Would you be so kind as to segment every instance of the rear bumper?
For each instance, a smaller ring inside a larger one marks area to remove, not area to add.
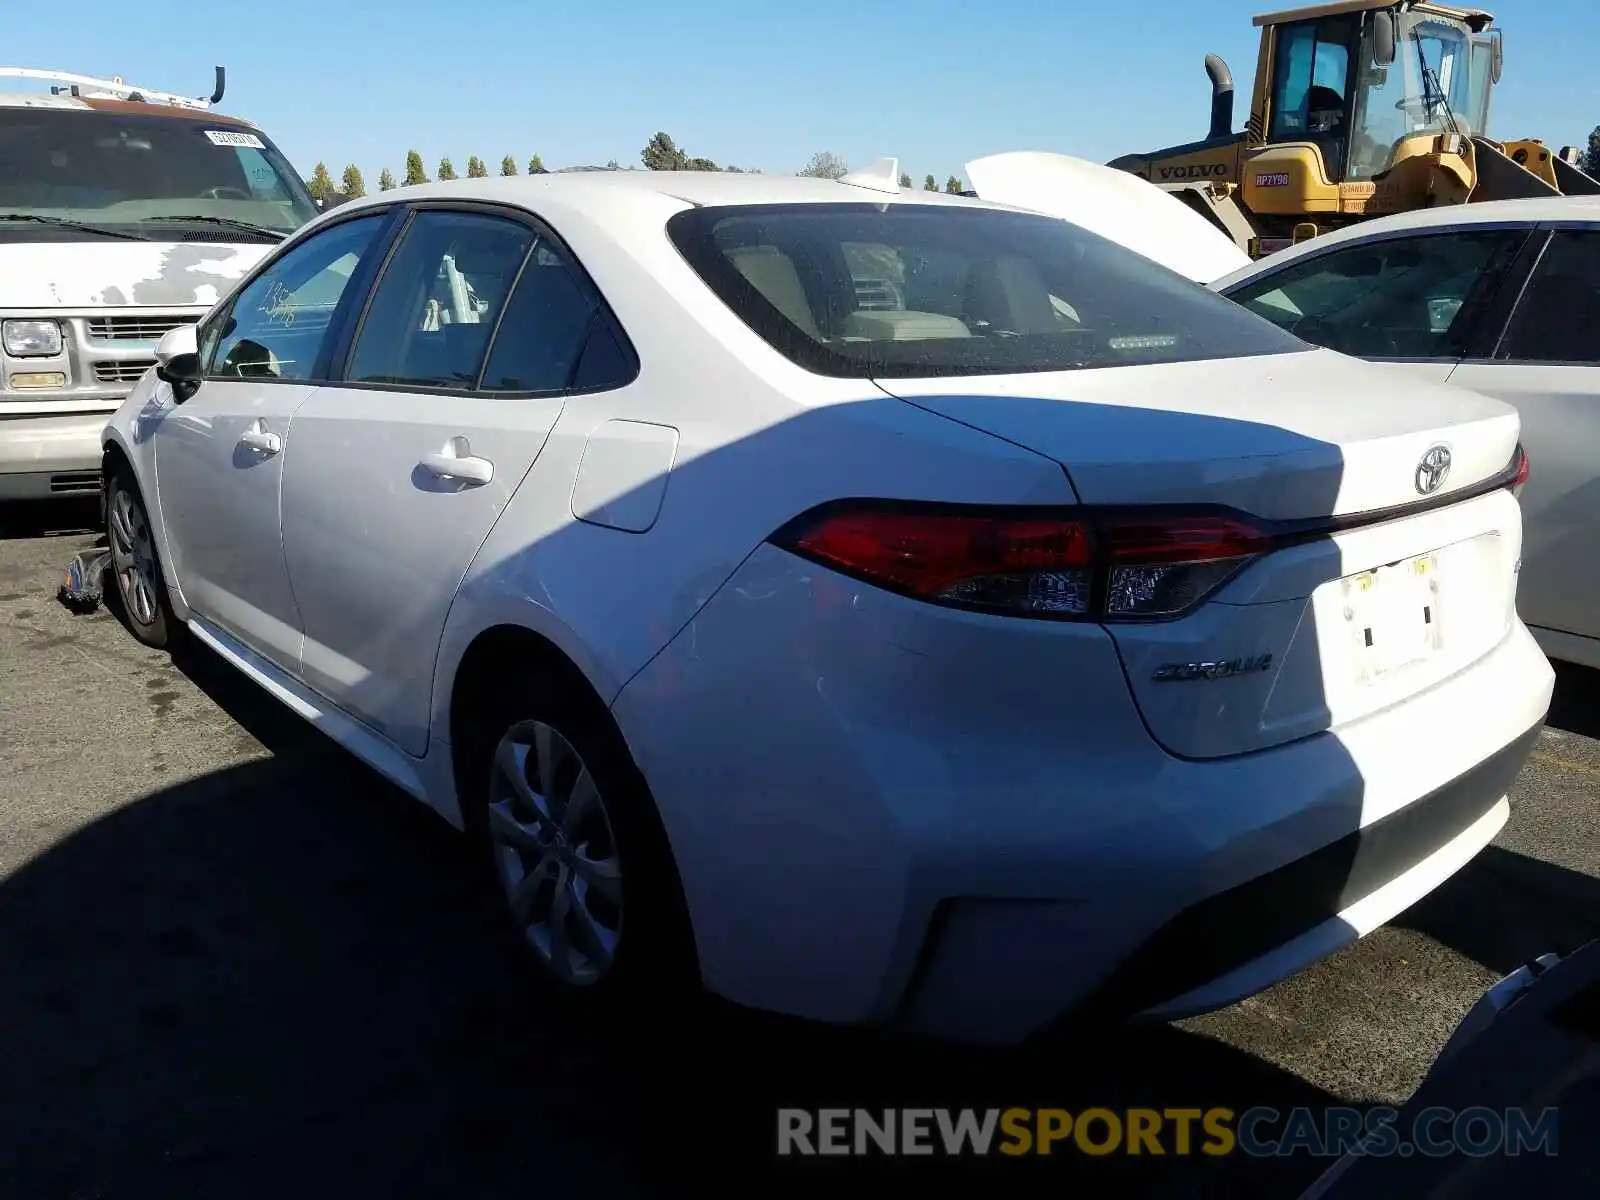
[[[774,549],[762,548],[618,698],[614,712],[659,804],[682,876],[706,985],[739,1003],[832,1021],[881,1023],[966,1040],[1016,1041],[1074,1009],[1115,1014],[1200,1011],[1261,989],[1388,919],[1469,859],[1504,823],[1504,794],[1549,706],[1553,672],[1520,622],[1476,665],[1404,702],[1331,733],[1229,760],[1181,761],[1158,748],[1140,721],[1109,637],[1098,628],[955,613],[878,592]]]
[[[0,500],[35,499],[97,493],[102,451],[101,436],[112,412],[25,417],[0,416]]]
[[[1490,756],[1428,795],[1309,854],[1203,900],[1173,917],[1129,955],[1097,990],[1088,1007],[1128,1016],[1142,1012],[1170,1018],[1227,1004],[1305,966],[1389,920],[1438,885],[1492,840],[1509,816],[1507,796],[1544,726],[1542,721]]]

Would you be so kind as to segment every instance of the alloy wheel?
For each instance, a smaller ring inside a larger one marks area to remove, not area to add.
[[[114,571],[122,600],[129,614],[143,626],[154,624],[158,614],[157,564],[151,535],[142,507],[131,492],[119,488],[107,515]]]
[[[554,726],[528,720],[510,728],[500,740],[493,757],[488,808],[488,828],[495,864],[513,915],[526,940],[559,980],[577,986],[592,986],[606,977],[613,967],[622,930],[623,898],[621,871],[610,816],[593,773],[573,745]]]

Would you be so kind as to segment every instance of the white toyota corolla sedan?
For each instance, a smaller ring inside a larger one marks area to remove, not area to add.
[[[614,172],[463,181],[385,192],[332,210],[285,241],[197,326],[173,331],[104,436],[107,510],[116,581],[132,630],[152,646],[189,634],[483,845],[516,924],[558,990],[600,1001],[697,983],[736,1002],[808,1017],[996,1041],[1017,1039],[1067,1013],[1115,1018],[1200,1012],[1254,992],[1390,919],[1467,862],[1508,819],[1507,793],[1548,711],[1553,673],[1515,613],[1523,460],[1515,411],[1473,393],[1415,382],[1308,344],[1200,286],[1065,221],[959,197],[901,190],[876,172],[837,181],[702,173]]]

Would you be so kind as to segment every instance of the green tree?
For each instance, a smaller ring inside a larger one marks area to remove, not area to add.
[[[901,189],[908,190],[912,189],[913,183],[911,176],[907,173],[902,172],[899,177],[899,185]]]
[[[1581,169],[1600,180],[1600,125],[1589,134],[1587,149],[1580,161]]]
[[[442,158],[438,166],[437,175],[438,180],[443,181],[456,180],[458,177],[452,163],[448,156]]]
[[[467,161],[467,178],[483,178],[487,176],[487,169],[483,160],[475,155],[471,155]]]
[[[837,155],[827,151],[822,151],[813,155],[805,168],[798,172],[799,176],[813,177],[837,180],[850,172],[847,163]]]
[[[731,164],[723,168],[724,171],[730,173],[745,173],[742,168]]]
[[[924,190],[932,192],[938,191],[938,187],[934,175],[926,174],[924,181]]]
[[[540,155],[534,154],[529,160],[527,172],[530,175],[535,175],[548,173]]]
[[[658,132],[649,139],[641,153],[641,159],[645,167],[651,170],[685,170],[689,161],[687,155],[676,146],[672,138],[664,132]]]
[[[614,158],[608,159],[606,169],[611,171],[620,170],[621,168],[619,162]]]
[[[715,172],[721,170],[713,160],[701,157],[694,157],[686,160],[683,169],[693,171]]]
[[[500,171],[501,176],[506,177],[514,176],[518,175],[518,168],[515,158],[510,155],[506,155],[502,160]]]
[[[325,163],[319,161],[315,167],[311,178],[307,183],[307,189],[313,198],[319,202],[324,202],[331,198],[335,191],[334,185]]]
[[[404,182],[406,186],[410,186],[427,183],[429,179],[419,152],[415,150],[407,151]]]
[[[346,197],[351,198],[363,197],[366,193],[364,181],[361,171],[355,164],[348,164],[343,173],[341,190]]]
[[[380,192],[384,191],[391,190],[396,186],[395,180],[391,172],[388,168],[383,168],[380,173],[378,185]]]
[[[961,181],[955,174],[948,177],[944,191],[950,194],[958,194],[964,189]]]

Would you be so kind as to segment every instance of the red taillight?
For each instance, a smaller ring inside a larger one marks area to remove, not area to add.
[[[1519,445],[1517,451],[1517,462],[1515,474],[1510,485],[1509,485],[1514,495],[1518,495],[1530,476],[1530,461],[1525,449]]]
[[[1091,567],[1088,531],[1081,522],[1070,519],[909,511],[864,507],[837,512],[801,526],[781,542],[815,560],[888,587],[923,598],[973,606],[1061,616],[1083,615],[1089,610]]]
[[[1232,516],[1178,512],[1129,514],[1063,509],[1037,515],[863,503],[801,519],[773,539],[777,544],[844,572],[919,598],[971,608],[1064,619],[1149,620],[1180,615],[1212,593],[1246,562],[1271,548],[1271,537]]]
[[[1270,537],[1255,528],[1229,516],[1204,514],[1186,515],[1180,513],[1172,516],[1138,517],[1103,517],[1099,524],[1106,541],[1107,554],[1112,561],[1146,563],[1178,563],[1246,557],[1260,553],[1269,547]]]

